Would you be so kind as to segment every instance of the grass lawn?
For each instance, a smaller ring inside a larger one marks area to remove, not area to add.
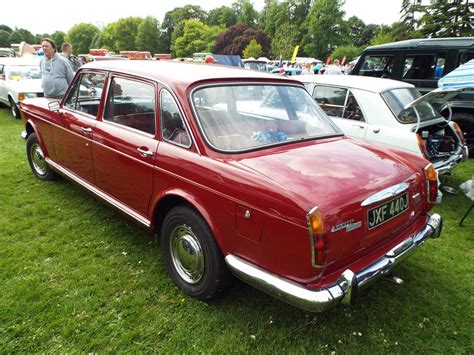
[[[443,238],[428,241],[426,245],[395,270],[395,274],[407,281],[400,286],[380,281],[364,293],[359,304],[353,307],[340,306],[320,314],[312,314],[287,305],[242,283],[238,283],[222,298],[207,304],[187,297],[178,290],[167,275],[162,264],[159,243],[155,238],[69,181],[41,182],[30,172],[25,153],[25,142],[18,136],[23,129],[22,123],[13,119],[7,109],[0,109],[0,352],[87,352],[110,351],[185,352],[274,352],[363,353],[474,353],[473,261],[474,211],[461,228],[457,225],[470,203],[464,195],[445,195],[442,204],[434,209],[444,217]],[[474,158],[457,168],[448,180],[449,186],[456,187],[474,174]]]

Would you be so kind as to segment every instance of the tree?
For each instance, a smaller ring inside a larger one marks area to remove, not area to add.
[[[91,44],[91,48],[96,49],[102,48],[103,46],[103,39],[102,32],[100,32],[96,34],[92,40]]]
[[[356,46],[367,46],[370,42],[377,32],[379,28],[379,26],[374,24],[370,24],[366,26],[365,27],[360,36],[359,42]]]
[[[252,3],[248,0],[238,0],[232,4],[232,8],[233,8],[237,16],[237,23],[242,23],[247,25],[252,28],[257,28],[258,18],[258,12],[254,8]]]
[[[363,48],[359,47],[349,46],[351,45],[346,45],[344,46],[340,46],[335,49],[331,54],[331,57],[334,61],[334,59],[338,59],[341,61],[344,56],[346,56],[346,63],[361,55]]]
[[[64,32],[60,31],[56,31],[51,35],[51,39],[56,43],[59,48],[65,41],[66,34]]]
[[[297,28],[295,25],[288,23],[283,23],[277,30],[273,38],[271,47],[273,56],[278,59],[279,57],[290,61],[294,48],[297,44],[296,36]]]
[[[237,23],[237,16],[235,12],[232,8],[225,6],[220,6],[222,7],[215,8],[210,11],[208,16],[207,23],[210,26],[221,26],[227,28]]]
[[[166,13],[162,25],[162,30],[163,32],[161,38],[162,52],[166,52],[170,51],[172,40],[172,35],[174,31],[176,26],[182,21],[192,19],[198,20],[204,22],[206,18],[206,13],[200,6],[196,5],[187,5],[183,7],[178,7]]]
[[[91,46],[92,40],[97,33],[99,33],[99,29],[95,26],[91,24],[85,23],[80,23],[75,25],[69,30],[67,35],[66,40],[72,44],[73,50],[75,54],[84,53],[88,53]]]
[[[236,24],[217,36],[214,53],[229,55],[241,55],[244,49],[253,38],[262,46],[262,51],[264,56],[269,56],[271,49],[271,39],[264,31],[251,28],[247,25],[243,24]]]
[[[179,26],[175,28],[175,32],[181,24],[183,25],[182,36],[177,37],[172,47],[173,54],[178,57],[192,57],[193,53],[198,52],[211,52],[213,48],[216,38],[219,32],[223,31],[223,28],[216,26],[208,26],[200,21],[196,20],[187,20],[181,22]]]
[[[0,47],[9,47],[11,46],[10,37],[10,32],[6,31],[7,30],[0,29]]]
[[[115,51],[119,51],[136,50],[136,44],[135,40],[137,36],[139,26],[143,21],[143,19],[139,17],[129,17],[125,18],[122,18],[116,21],[114,28],[114,47]]]
[[[3,30],[10,33],[14,31],[8,26],[6,25],[1,24],[3,25],[0,25],[0,30]]]
[[[470,0],[431,0],[431,4],[424,7],[424,13],[420,20],[420,32],[423,37],[453,37],[472,36],[473,32],[472,14],[474,13],[474,3]]]
[[[155,17],[147,16],[141,23],[138,27],[136,39],[136,48],[139,50],[149,51],[154,54],[154,53],[158,53],[160,38],[160,31],[159,29],[160,25],[158,20]]]
[[[393,38],[391,34],[391,27],[386,25],[380,25],[379,29],[375,35],[372,39],[370,43],[370,46],[383,44],[393,42]]]
[[[359,18],[355,16],[351,16],[346,22],[346,26],[347,25],[349,30],[348,32],[348,36],[349,42],[358,47],[358,46],[362,46],[361,42],[362,36],[366,27],[365,23]]]
[[[26,42],[31,44],[35,42],[35,36],[29,31],[25,29],[21,28],[15,28],[15,30],[10,33],[10,35],[9,40],[11,44],[16,43]]]
[[[243,56],[244,58],[248,58],[252,57],[255,58],[259,58],[262,54],[262,46],[254,39],[252,39],[247,46],[243,51]]]
[[[303,48],[306,54],[310,56],[324,58],[337,46],[347,41],[346,27],[343,20],[344,12],[342,9],[344,3],[343,0],[316,0],[313,5],[303,25],[308,30],[303,39]]]

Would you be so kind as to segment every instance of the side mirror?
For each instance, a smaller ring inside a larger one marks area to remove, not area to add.
[[[48,109],[53,112],[59,112],[60,108],[60,102],[58,101],[52,101],[48,103]]]

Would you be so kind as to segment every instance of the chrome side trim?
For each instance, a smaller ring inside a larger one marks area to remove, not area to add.
[[[335,283],[321,289],[311,290],[302,285],[267,271],[237,256],[230,254],[225,257],[225,261],[233,274],[241,280],[278,299],[308,311],[316,312],[324,310],[339,303],[354,304],[358,297],[358,290],[390,272],[393,267],[412,253],[429,238],[438,238],[442,230],[442,219],[438,214],[434,214],[420,230],[394,247],[373,263],[356,273],[349,269],[345,270],[339,277]]]
[[[384,200],[391,197],[395,196],[404,192],[409,189],[409,184],[405,182],[403,182],[380,191],[372,195],[363,201],[361,204],[362,207],[368,206]]]
[[[50,159],[51,158],[46,157],[45,160],[50,166],[64,175],[93,193],[121,211],[133,218],[147,227],[151,227],[151,222],[138,213],[129,208],[116,199],[107,194],[101,190],[95,187],[83,179],[72,173],[68,170],[64,168]]]

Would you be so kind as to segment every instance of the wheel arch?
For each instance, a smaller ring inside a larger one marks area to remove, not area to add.
[[[224,254],[224,243],[222,237],[222,235],[217,227],[213,222],[211,216],[200,199],[192,194],[184,190],[175,188],[166,191],[156,198],[152,205],[151,224],[151,228],[155,233],[159,233],[164,219],[167,213],[173,208],[177,206],[188,206],[197,212],[205,221],[209,227],[217,243],[223,254]]]

